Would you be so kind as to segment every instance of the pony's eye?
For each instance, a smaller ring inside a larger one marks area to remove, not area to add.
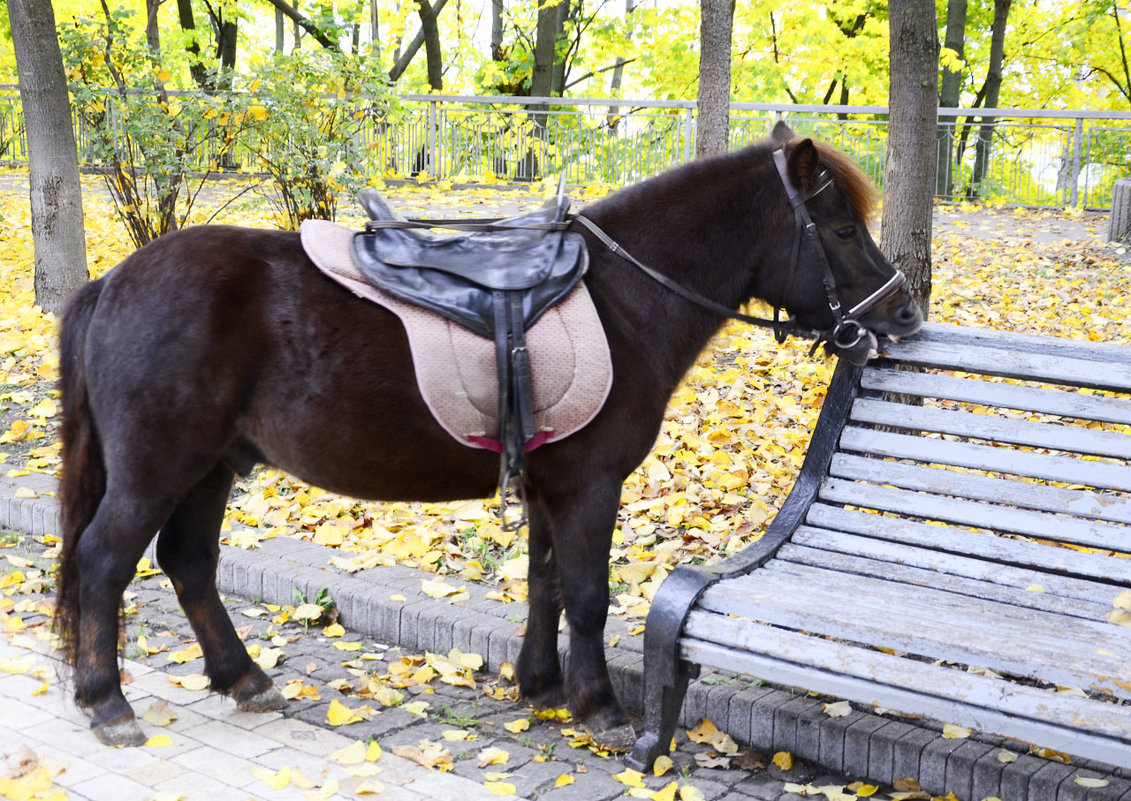
[[[839,238],[847,240],[855,236],[856,232],[856,227],[852,225],[837,229],[835,233]]]

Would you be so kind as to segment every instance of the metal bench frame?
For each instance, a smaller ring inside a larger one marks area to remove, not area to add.
[[[794,488],[761,539],[713,567],[677,567],[654,598],[644,634],[644,731],[626,762],[645,771],[671,743],[688,683],[703,665],[851,700],[864,708],[875,705],[1012,738],[1120,768],[1131,766],[1131,628],[1107,621],[1116,597],[1131,586],[1131,551],[1131,347],[928,324],[921,333],[862,368],[839,363]],[[1029,677],[1021,682],[967,672],[945,661]],[[894,391],[938,400],[933,408],[888,395]],[[1088,689],[1093,697],[1055,692],[1049,684]],[[1086,551],[1048,545],[1052,539],[1100,550]],[[810,605],[808,587],[831,598]],[[1086,420],[1115,424],[1098,432]]]

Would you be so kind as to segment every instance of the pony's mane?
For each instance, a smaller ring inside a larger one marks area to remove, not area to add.
[[[871,181],[859,167],[840,151],[821,141],[813,140],[819,154],[821,163],[832,175],[840,192],[844,195],[847,201],[863,220],[870,220],[879,197],[878,191]]]

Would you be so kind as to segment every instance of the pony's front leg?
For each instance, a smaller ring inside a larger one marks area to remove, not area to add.
[[[609,677],[604,648],[604,631],[609,605],[609,554],[620,498],[620,481],[592,482],[577,498],[560,498],[553,520],[552,533],[562,599],[570,629],[570,646],[566,679],[571,708],[578,723],[584,726],[593,740],[606,749],[622,751],[631,748],[635,741],[635,734],[627,715],[617,698]]]
[[[555,708],[565,705],[566,699],[563,678],[558,652],[558,630],[562,606],[556,555],[552,542],[552,522],[544,507],[535,497],[531,497],[529,505],[529,566],[528,571],[529,611],[522,649],[516,666],[516,677],[523,696],[539,709]]]

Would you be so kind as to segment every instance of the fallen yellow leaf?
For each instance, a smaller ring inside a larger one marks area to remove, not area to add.
[[[271,788],[277,790],[283,789],[291,783],[291,768],[287,766],[282,767],[279,771],[275,772],[270,769],[256,766],[252,770],[252,775],[256,778],[261,780]]]
[[[142,716],[144,720],[155,726],[164,727],[170,725],[173,721],[177,720],[177,716],[171,710],[166,700],[157,700],[152,703]]]
[[[555,787],[559,788],[571,785],[575,783],[575,779],[573,775],[569,774],[562,774],[555,780]]]
[[[791,752],[779,751],[774,754],[772,758],[773,763],[780,769],[784,771],[790,771],[793,767],[793,758]]]
[[[205,676],[201,674],[190,674],[178,677],[170,677],[170,681],[179,684],[182,688],[194,691],[201,691],[207,689],[210,684],[210,680]]]
[[[504,723],[504,727],[507,731],[516,734],[528,730],[530,727],[530,720],[527,718],[521,718],[516,720]]]
[[[701,743],[710,743],[714,738],[718,736],[719,731],[713,722],[705,718],[701,718],[696,727],[687,731],[687,736],[692,742]]]
[[[327,722],[332,726],[342,726],[360,722],[365,719],[359,712],[349,708],[336,699],[331,702],[327,712]]]
[[[613,776],[614,779],[629,787],[645,787],[643,780],[643,774],[639,772],[629,768],[620,773]]]
[[[508,752],[498,747],[490,747],[480,751],[478,766],[481,768],[490,765],[499,765],[506,764],[510,756]]]
[[[330,754],[329,759],[342,765],[356,765],[365,761],[367,754],[367,745],[362,741],[358,740],[349,745]]]
[[[515,785],[507,782],[497,781],[486,781],[483,786],[491,793],[497,796],[503,796],[515,794],[517,789]]]
[[[173,743],[172,739],[166,734],[160,734],[150,737],[145,743],[145,747],[164,747],[171,746]]]
[[[653,765],[653,774],[657,777],[661,777],[674,768],[674,762],[668,755],[662,755],[657,757]]]
[[[945,724],[943,728],[942,735],[943,739],[964,739],[969,737],[972,733],[971,729],[951,724]]]

